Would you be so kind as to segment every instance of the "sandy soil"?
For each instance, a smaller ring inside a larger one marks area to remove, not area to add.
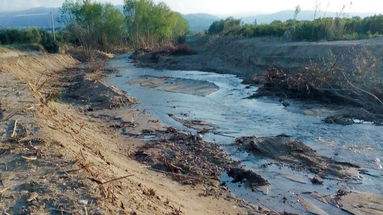
[[[143,87],[151,88],[171,92],[189,94],[202,96],[206,96],[215,92],[218,90],[218,87],[214,84],[210,82],[193,80],[188,79],[159,77],[144,77],[146,78],[138,79],[130,81],[130,84],[138,84]]]
[[[0,47],[0,59],[2,58],[17,57],[24,55],[26,54],[24,53],[16,50],[12,50],[2,47]]]
[[[68,103],[59,99],[71,85],[76,84],[72,82],[81,72],[86,82],[79,82],[86,85],[92,84],[85,70],[75,69],[79,62],[66,55],[44,55],[35,56],[12,57],[0,61],[0,138],[0,153],[2,157],[0,164],[1,181],[0,186],[0,210],[7,214],[184,214],[248,214],[251,210],[253,215],[259,212],[256,208],[236,199],[220,187],[219,183],[201,184],[185,186],[170,178],[163,173],[149,169],[146,165],[132,159],[132,155],[147,143],[133,136],[148,132],[146,131],[164,131],[163,126],[146,114],[137,110],[133,101],[123,92],[104,85],[102,81],[92,80],[95,87],[102,88],[106,95],[99,104],[90,102],[90,106],[85,106],[81,101]],[[121,128],[130,135],[121,135]],[[109,105],[105,105],[104,101],[111,98]],[[219,193],[219,195],[208,195],[209,192]]]

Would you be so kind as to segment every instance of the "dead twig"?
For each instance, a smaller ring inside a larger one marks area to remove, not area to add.
[[[17,129],[18,120],[15,120],[14,125],[13,131],[11,137],[11,138],[15,138],[16,137],[16,133]]]
[[[59,212],[62,214],[66,213],[67,214],[73,214],[71,212],[61,209],[51,208],[51,210]]]
[[[38,193],[34,192],[32,193],[31,193],[29,198],[27,200],[28,202],[32,202],[33,201],[39,197]]]
[[[28,83],[27,81],[28,86],[32,92],[37,96],[35,97],[38,97],[40,102],[44,105],[47,106],[47,102],[43,95],[28,81]]]
[[[343,71],[342,74],[346,80],[348,84],[352,87],[365,93],[369,95],[379,102],[379,103],[383,105],[383,101],[380,99],[374,94],[370,92],[359,87],[358,87],[351,82],[347,77]]]
[[[5,121],[7,121],[17,114],[17,112],[13,112],[9,114],[4,120]]]
[[[8,187],[5,188],[1,190],[0,189],[0,194],[1,194],[10,188]]]
[[[31,157],[21,156],[22,158],[28,161],[33,161],[37,160],[37,157]]]
[[[101,185],[103,185],[116,181],[124,179],[130,177],[134,176],[132,173],[131,175],[127,175],[127,176],[120,177],[110,180],[103,182],[101,180],[94,178],[89,178],[90,180],[95,182]]]

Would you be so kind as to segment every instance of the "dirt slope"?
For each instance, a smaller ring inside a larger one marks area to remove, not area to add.
[[[12,57],[0,60],[0,138],[0,153],[2,157],[0,164],[1,181],[0,186],[0,194],[3,200],[0,204],[0,209],[6,213],[15,214],[121,214],[245,214],[253,208],[223,192],[219,196],[203,195],[209,187],[203,185],[191,186],[184,186],[157,172],[151,170],[131,158],[132,151],[146,144],[140,140],[124,136],[100,119],[88,116],[72,105],[57,102],[57,96],[69,83],[63,82],[62,77],[68,75],[75,75],[79,70],[64,71],[79,63],[68,55],[44,55],[38,56]],[[146,115],[137,113],[130,115],[135,122],[147,125],[150,118]],[[161,130],[161,125],[152,124],[153,127]],[[132,103],[129,111],[137,111]],[[143,125],[137,127],[144,129]]]
[[[324,64],[328,63],[330,58],[349,70],[353,69],[353,65],[356,60],[362,56],[369,56],[375,60],[377,64],[376,71],[381,72],[383,65],[380,59],[383,54],[383,38],[379,38],[363,40],[343,41],[298,42],[283,41],[278,38],[253,38],[219,37],[197,37],[190,40],[187,44],[198,53],[194,55],[178,56],[155,56],[149,55],[138,57],[138,64],[142,66],[146,66],[164,69],[211,71],[221,73],[229,73],[237,75],[251,81],[254,77],[265,74],[267,69],[275,67],[279,68],[285,71],[289,71],[293,72],[304,67],[312,65],[312,63]]]

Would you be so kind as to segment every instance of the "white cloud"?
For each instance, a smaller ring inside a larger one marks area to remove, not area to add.
[[[52,0],[0,0],[0,11],[9,11],[22,10],[37,7],[58,7],[60,4],[61,6],[62,1]]]

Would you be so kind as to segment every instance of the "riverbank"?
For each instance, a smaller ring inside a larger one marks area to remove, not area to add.
[[[336,56],[341,66],[351,70],[356,57],[365,55],[378,57],[382,56],[383,38],[381,37],[373,39],[345,41],[298,42],[285,41],[279,38],[266,37],[250,38],[233,37],[203,36],[204,37],[195,36],[188,41],[187,44],[190,50],[187,55],[178,54],[170,55],[160,51],[148,54],[138,52],[135,58],[137,66],[147,66],[158,69],[185,70],[212,71],[212,72],[233,74],[238,76],[249,82],[253,81],[260,76],[266,75],[269,68],[278,68],[284,71],[292,72],[308,66],[313,63],[324,64],[327,59],[332,55]],[[375,71],[381,71],[383,64],[379,61]]]
[[[206,141],[216,143],[234,159],[241,162],[250,172],[233,170],[221,175],[221,181],[239,197],[255,205],[261,204],[277,211],[285,211],[298,214],[309,214],[308,210],[325,212],[329,214],[346,214],[335,204],[318,201],[318,197],[328,196],[328,200],[347,198],[342,196],[337,197],[337,193],[349,193],[353,195],[361,191],[378,194],[382,191],[380,162],[383,152],[379,141],[383,139],[382,127],[376,126],[370,123],[363,123],[346,126],[324,123],[321,118],[334,113],[334,111],[322,105],[299,101],[289,100],[290,105],[286,106],[268,97],[250,99],[246,99],[256,91],[257,87],[243,84],[243,80],[233,75],[208,72],[175,70],[158,70],[147,68],[136,68],[126,53],[108,62],[118,73],[110,76],[108,82],[128,92],[140,101],[139,108],[146,110],[158,120],[179,130],[196,134]],[[176,143],[170,154],[166,148],[159,150],[160,144],[151,144],[142,152],[144,158],[157,153],[173,158],[179,171],[185,171],[182,165],[188,161],[179,162],[178,155],[180,151],[188,155],[190,150],[199,150],[186,139],[189,148],[180,149]],[[219,90],[207,95],[199,95],[188,83],[195,83],[198,87],[201,80],[217,86]],[[128,84],[144,79],[149,76],[150,83],[154,80],[169,80],[188,79],[187,82],[168,81],[165,87],[155,87],[151,84]],[[263,178],[268,184],[247,183],[248,179],[232,176],[238,172],[251,178]],[[348,206],[355,204],[362,205],[358,210],[364,210],[370,206],[355,201]],[[158,160],[148,161],[156,168]],[[170,140],[169,136],[165,136],[164,144]],[[145,138],[152,138],[149,133]],[[346,205],[345,210],[350,209]],[[206,171],[211,169],[207,166]]]
[[[284,41],[276,38],[255,38],[249,39],[241,38],[205,36],[207,37],[196,37],[188,41],[187,50],[184,54],[162,51],[148,52],[137,52],[132,56],[137,66],[159,69],[184,70],[190,71],[194,70],[236,75],[244,80],[244,83],[257,86],[261,86],[257,92],[248,98],[254,98],[267,96],[279,98],[283,104],[289,105],[286,99],[295,99],[308,100],[332,106],[341,105],[349,109],[345,112],[341,111],[325,121],[330,123],[349,124],[355,119],[382,124],[383,120],[383,106],[380,98],[382,93],[381,81],[383,64],[379,59],[382,54],[383,38],[349,41],[295,42]]]
[[[208,160],[184,166],[180,165],[186,157],[181,156],[177,162],[162,160],[161,156],[155,157],[154,163],[136,162],[148,151],[141,152],[159,144],[155,138],[148,142],[142,139],[144,134],[161,134],[157,138],[163,137],[161,145],[167,142],[172,143],[183,140],[199,140],[195,136],[168,129],[136,107],[136,100],[130,97],[126,93],[107,84],[100,78],[100,74],[90,73],[87,65],[80,65],[78,61],[67,55],[43,55],[2,58],[0,63],[1,107],[1,153],[3,157],[1,169],[1,190],[2,200],[0,208],[8,214],[42,213],[59,214],[65,213],[94,214],[249,214],[266,213],[267,209],[257,208],[237,199],[223,188],[216,178],[206,174],[219,174],[221,167]],[[224,161],[229,161],[218,147],[199,141],[195,142],[211,148],[209,156],[215,155]],[[210,165],[210,170],[196,171],[191,169],[203,164]],[[174,148],[167,144],[168,152],[161,149],[159,154],[172,152]],[[187,186],[176,181],[194,181]],[[195,157],[197,152],[192,150],[188,156]],[[108,76],[102,69],[101,77]],[[163,166],[155,169],[157,163]],[[198,183],[194,182],[195,178],[199,179]]]

